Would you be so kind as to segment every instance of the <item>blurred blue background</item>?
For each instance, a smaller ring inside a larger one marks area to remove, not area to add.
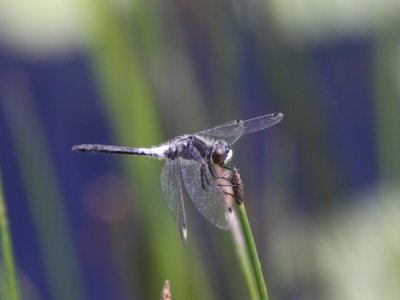
[[[143,158],[77,154],[71,151],[72,145],[84,143],[117,144],[131,146],[152,146],[180,134],[194,132],[237,118],[244,119],[278,111],[286,115],[282,122],[266,131],[244,137],[236,146],[233,164],[240,169],[245,186],[246,204],[271,299],[400,299],[400,191],[398,187],[400,172],[400,25],[400,4],[390,0],[330,1],[180,1],[135,0],[37,1],[33,4],[20,1],[0,1],[0,157],[1,175],[21,289],[25,299],[154,299],[158,297],[164,280],[170,279],[174,299],[247,299],[247,293],[234,253],[229,233],[214,228],[187,202],[189,239],[187,248],[182,246],[176,227],[162,199],[159,178],[162,162]]]

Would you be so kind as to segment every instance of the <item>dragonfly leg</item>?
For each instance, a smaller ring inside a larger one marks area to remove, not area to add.
[[[229,186],[229,187],[233,186],[233,185],[229,179],[229,184],[221,184],[217,182],[216,183],[216,179],[221,179],[228,180],[228,179],[223,177],[218,178],[214,178],[212,175],[209,179],[206,173],[206,169],[204,163],[201,167],[201,180],[202,188],[207,191],[214,192],[219,192],[224,194],[225,195],[233,195],[230,193],[222,190],[220,187]],[[206,184],[210,187],[214,187],[214,189],[206,188]]]
[[[209,170],[212,177],[213,182],[220,188],[223,187],[230,187],[234,190],[242,186],[241,182],[239,183],[234,182],[232,178],[229,178],[229,179],[225,177],[225,173],[220,176],[217,175],[215,170],[212,164],[210,162],[209,166]],[[239,199],[235,193],[231,193],[223,190],[221,188],[222,193],[225,195],[230,196],[240,205],[243,201]],[[224,184],[218,183],[217,184],[216,179],[223,179],[229,182],[228,184]],[[230,172],[234,172],[234,170],[228,167],[222,166],[225,169],[229,170]]]
[[[213,179],[213,183],[209,181],[211,180],[207,177],[205,164],[202,164],[200,170],[201,184],[203,189],[207,191],[216,192],[221,192],[221,190],[219,189],[211,190],[213,189],[208,189],[206,186],[206,184],[211,187],[219,186],[218,185]]]
[[[205,190],[213,192],[219,192],[223,194],[223,195],[227,195],[233,197],[235,197],[232,193],[222,190],[221,187],[234,187],[235,185],[228,179],[224,177],[214,178],[212,175],[211,181],[212,179],[212,184],[210,181],[205,172],[206,170],[204,165],[202,165],[201,170],[202,186]],[[217,182],[216,183],[216,179],[223,179],[229,181],[229,184],[221,184]],[[214,187],[218,187],[217,189],[213,190],[208,189],[206,188],[204,183],[207,183],[209,186]],[[211,174],[211,169],[210,172]]]
[[[218,175],[214,167],[214,164],[210,161],[207,162],[209,170],[211,174],[214,179],[223,179],[229,181],[231,180],[225,176],[227,176],[227,172],[223,172],[223,174],[222,175]],[[232,171],[230,168],[223,166],[221,167],[223,168]],[[229,173],[228,175],[230,175]]]

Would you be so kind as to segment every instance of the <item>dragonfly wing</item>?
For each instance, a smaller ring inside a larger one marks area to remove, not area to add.
[[[281,113],[273,113],[275,114],[271,114],[258,117],[244,121],[242,121],[243,123],[243,134],[247,134],[263,130],[276,124],[280,122],[283,118],[283,114]]]
[[[202,131],[195,134],[197,135],[213,139],[214,140],[220,140],[218,139],[224,140],[230,145],[234,144],[238,139],[242,136],[244,127],[243,126],[243,122],[240,120],[234,120],[207,130]]]
[[[181,185],[181,178],[179,162],[178,160],[171,160],[167,159],[161,173],[161,185],[164,196],[167,206],[173,217],[178,226],[179,232],[182,241],[186,246],[187,238],[187,234],[186,219],[184,207],[183,197]]]
[[[226,141],[230,145],[234,144],[242,135],[251,133],[263,130],[280,122],[283,118],[283,113],[276,113],[272,114],[266,115],[243,121],[241,120],[237,120],[226,123],[207,130],[202,131],[195,134],[202,136],[209,137],[215,139],[222,139]]]
[[[183,181],[190,197],[195,206],[208,221],[220,228],[226,230],[230,227],[232,216],[232,210],[228,205],[220,188],[215,185],[206,185],[206,189],[203,189],[201,175],[201,163],[191,160],[180,159],[180,163]],[[207,168],[205,175],[210,180],[212,180],[211,175]]]

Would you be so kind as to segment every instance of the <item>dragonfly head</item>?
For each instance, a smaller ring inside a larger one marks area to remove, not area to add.
[[[229,146],[226,141],[222,140],[218,140],[214,142],[214,143],[211,155],[212,161],[216,164],[222,166],[229,162],[231,160],[233,153],[232,149]]]

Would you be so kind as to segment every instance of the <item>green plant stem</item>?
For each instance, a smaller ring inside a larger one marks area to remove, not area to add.
[[[235,217],[234,222],[231,227],[231,231],[234,244],[236,246],[235,251],[243,274],[246,286],[248,290],[249,296],[251,300],[260,300],[259,295],[255,281],[254,275],[252,271],[252,267],[249,261],[249,258],[247,254],[247,250],[243,234],[243,232],[240,227],[239,221],[237,217]]]
[[[1,182],[1,176],[0,179],[0,232],[1,254],[0,261],[4,261],[5,285],[5,295],[6,299],[13,300],[20,300],[17,281],[15,272],[13,251],[12,248],[12,243],[10,237],[7,219],[6,214],[6,209],[3,197]]]
[[[269,300],[266,286],[264,278],[262,273],[261,266],[258,256],[256,246],[253,237],[251,229],[247,216],[244,204],[238,206],[239,219],[242,227],[246,245],[247,245],[247,249],[253,269],[256,281],[260,296],[261,300]]]

